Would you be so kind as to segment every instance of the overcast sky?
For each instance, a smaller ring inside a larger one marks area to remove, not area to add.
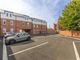
[[[28,15],[32,17],[39,18],[47,21],[48,23],[48,27],[53,27],[53,23],[56,23],[58,19],[62,12],[62,11],[67,3],[69,3],[70,0],[0,0],[0,9],[2,9],[11,11],[24,14]]]

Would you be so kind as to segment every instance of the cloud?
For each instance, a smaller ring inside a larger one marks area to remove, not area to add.
[[[60,0],[34,0],[36,1],[32,0],[25,0],[25,2],[29,3],[29,7],[34,7],[29,11],[32,13],[26,12],[28,13],[33,17],[35,17],[43,19],[47,21],[48,23],[48,25],[53,26],[53,21],[54,23],[53,16],[55,7],[56,7]]]
[[[16,11],[17,12],[25,8],[22,0],[0,0],[0,8],[3,9],[12,11]]]
[[[47,21],[48,23],[48,27],[50,24],[50,27],[53,27],[53,23],[55,23],[58,19],[58,18],[61,14],[63,9],[64,9],[65,4],[67,4],[69,0],[0,0],[0,8],[3,9],[16,12],[28,15],[32,17],[34,17],[42,19]]]

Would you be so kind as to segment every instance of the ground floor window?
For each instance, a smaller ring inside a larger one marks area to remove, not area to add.
[[[13,25],[14,21],[15,20],[10,20],[11,25]]]
[[[10,32],[14,32],[14,29],[12,28],[11,27]]]
[[[6,28],[3,28],[3,33],[6,33]]]

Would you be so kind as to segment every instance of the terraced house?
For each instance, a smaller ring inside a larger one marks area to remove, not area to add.
[[[40,34],[44,33],[42,34],[47,33],[47,22],[43,20],[35,18],[33,18],[29,16],[21,14],[8,11],[4,10],[1,10],[0,8],[0,35],[2,35],[7,32],[19,32],[23,31],[27,32],[31,34]]]

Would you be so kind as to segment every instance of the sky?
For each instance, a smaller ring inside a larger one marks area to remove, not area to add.
[[[53,28],[53,24],[56,23],[57,23],[59,17],[62,13],[62,12],[64,9],[65,5],[66,5],[71,1],[69,0],[0,0],[0,9],[2,9],[15,12],[27,15],[31,17],[42,19],[47,21],[48,25],[49,28]]]

